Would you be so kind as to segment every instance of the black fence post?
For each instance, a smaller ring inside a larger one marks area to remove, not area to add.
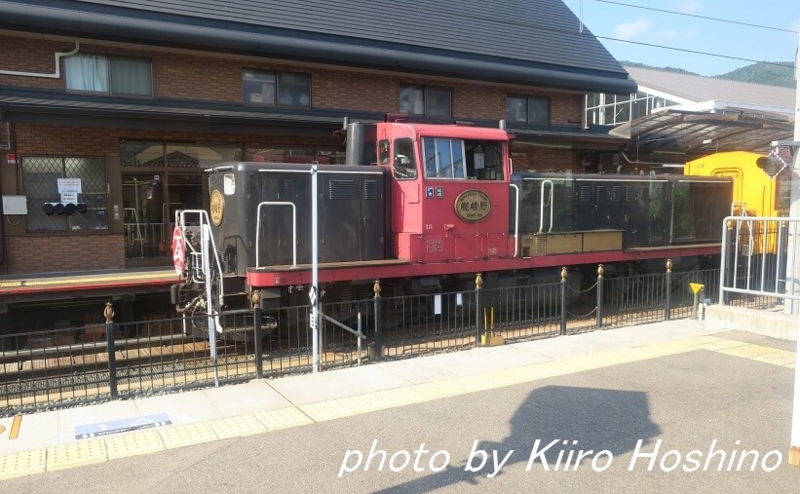
[[[481,338],[484,329],[482,324],[483,320],[481,316],[482,310],[481,312],[480,291],[481,291],[483,282],[481,273],[477,273],[475,281],[475,294],[476,310],[475,314],[476,320],[476,336],[475,345],[476,347],[480,346]]]
[[[561,274],[561,318],[560,335],[567,335],[567,322],[566,293],[567,271],[567,267],[562,267]]]
[[[104,311],[104,316],[106,320],[105,325],[107,348],[110,393],[112,399],[118,398],[118,392],[117,373],[115,350],[115,325],[113,321],[114,313],[112,302],[107,302]]]
[[[671,259],[668,259],[666,263],[666,275],[665,280],[666,286],[666,297],[665,320],[667,321],[671,320],[671,286],[672,272],[673,264]]]
[[[262,331],[262,310],[260,302],[260,290],[253,290],[251,294],[251,299],[253,311],[254,323],[254,351],[256,375],[258,379],[263,379],[263,353],[262,340],[263,336]]]
[[[603,304],[604,272],[603,264],[599,264],[597,271],[597,316],[596,325],[597,329],[602,328],[603,322]]]
[[[381,289],[379,280],[376,280],[373,287],[374,297],[374,313],[375,335],[375,346],[374,351],[376,360],[381,362],[383,355],[383,349],[381,325]]]

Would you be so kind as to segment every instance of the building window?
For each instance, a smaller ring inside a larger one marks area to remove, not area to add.
[[[401,85],[399,93],[399,106],[400,112],[415,115],[431,117],[452,118],[452,91],[448,88],[419,86],[420,85]]]
[[[521,95],[509,95],[507,98],[507,118],[508,122],[544,126],[550,125],[550,99],[545,97],[540,97]]]
[[[26,229],[28,233],[92,233],[108,231],[107,196],[104,159],[80,157],[24,156],[22,160],[23,185],[28,202],[28,214],[26,218]]]
[[[288,73],[254,70],[243,70],[243,84],[244,102],[252,104],[270,106],[303,107],[307,108],[311,106],[310,87],[310,76],[306,74]]]
[[[66,86],[68,90],[100,93],[117,96],[152,96],[152,64],[151,60],[100,56],[102,55],[76,55],[65,58]]]

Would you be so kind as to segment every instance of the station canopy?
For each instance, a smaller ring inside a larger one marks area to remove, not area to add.
[[[768,154],[772,147],[772,142],[793,139],[794,121],[785,115],[760,112],[756,114],[750,109],[727,107],[723,110],[714,113],[690,110],[674,107],[664,109],[636,119],[612,129],[609,134],[629,138],[622,152],[628,162],[654,164],[680,164],[713,153],[731,151],[748,151]]]

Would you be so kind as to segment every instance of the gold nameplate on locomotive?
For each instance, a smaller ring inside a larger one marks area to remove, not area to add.
[[[477,222],[483,220],[489,213],[491,209],[491,201],[487,194],[479,190],[466,190],[457,197],[455,203],[455,211],[458,216],[465,221],[470,222]]]
[[[210,218],[214,226],[219,226],[222,221],[224,213],[224,199],[222,195],[219,190],[215,190],[211,193],[210,204]]]

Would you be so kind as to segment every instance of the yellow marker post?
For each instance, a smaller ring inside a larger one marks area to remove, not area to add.
[[[699,294],[703,290],[704,286],[703,284],[695,283],[689,283],[690,288],[694,295],[693,314],[691,319],[698,319]]]

